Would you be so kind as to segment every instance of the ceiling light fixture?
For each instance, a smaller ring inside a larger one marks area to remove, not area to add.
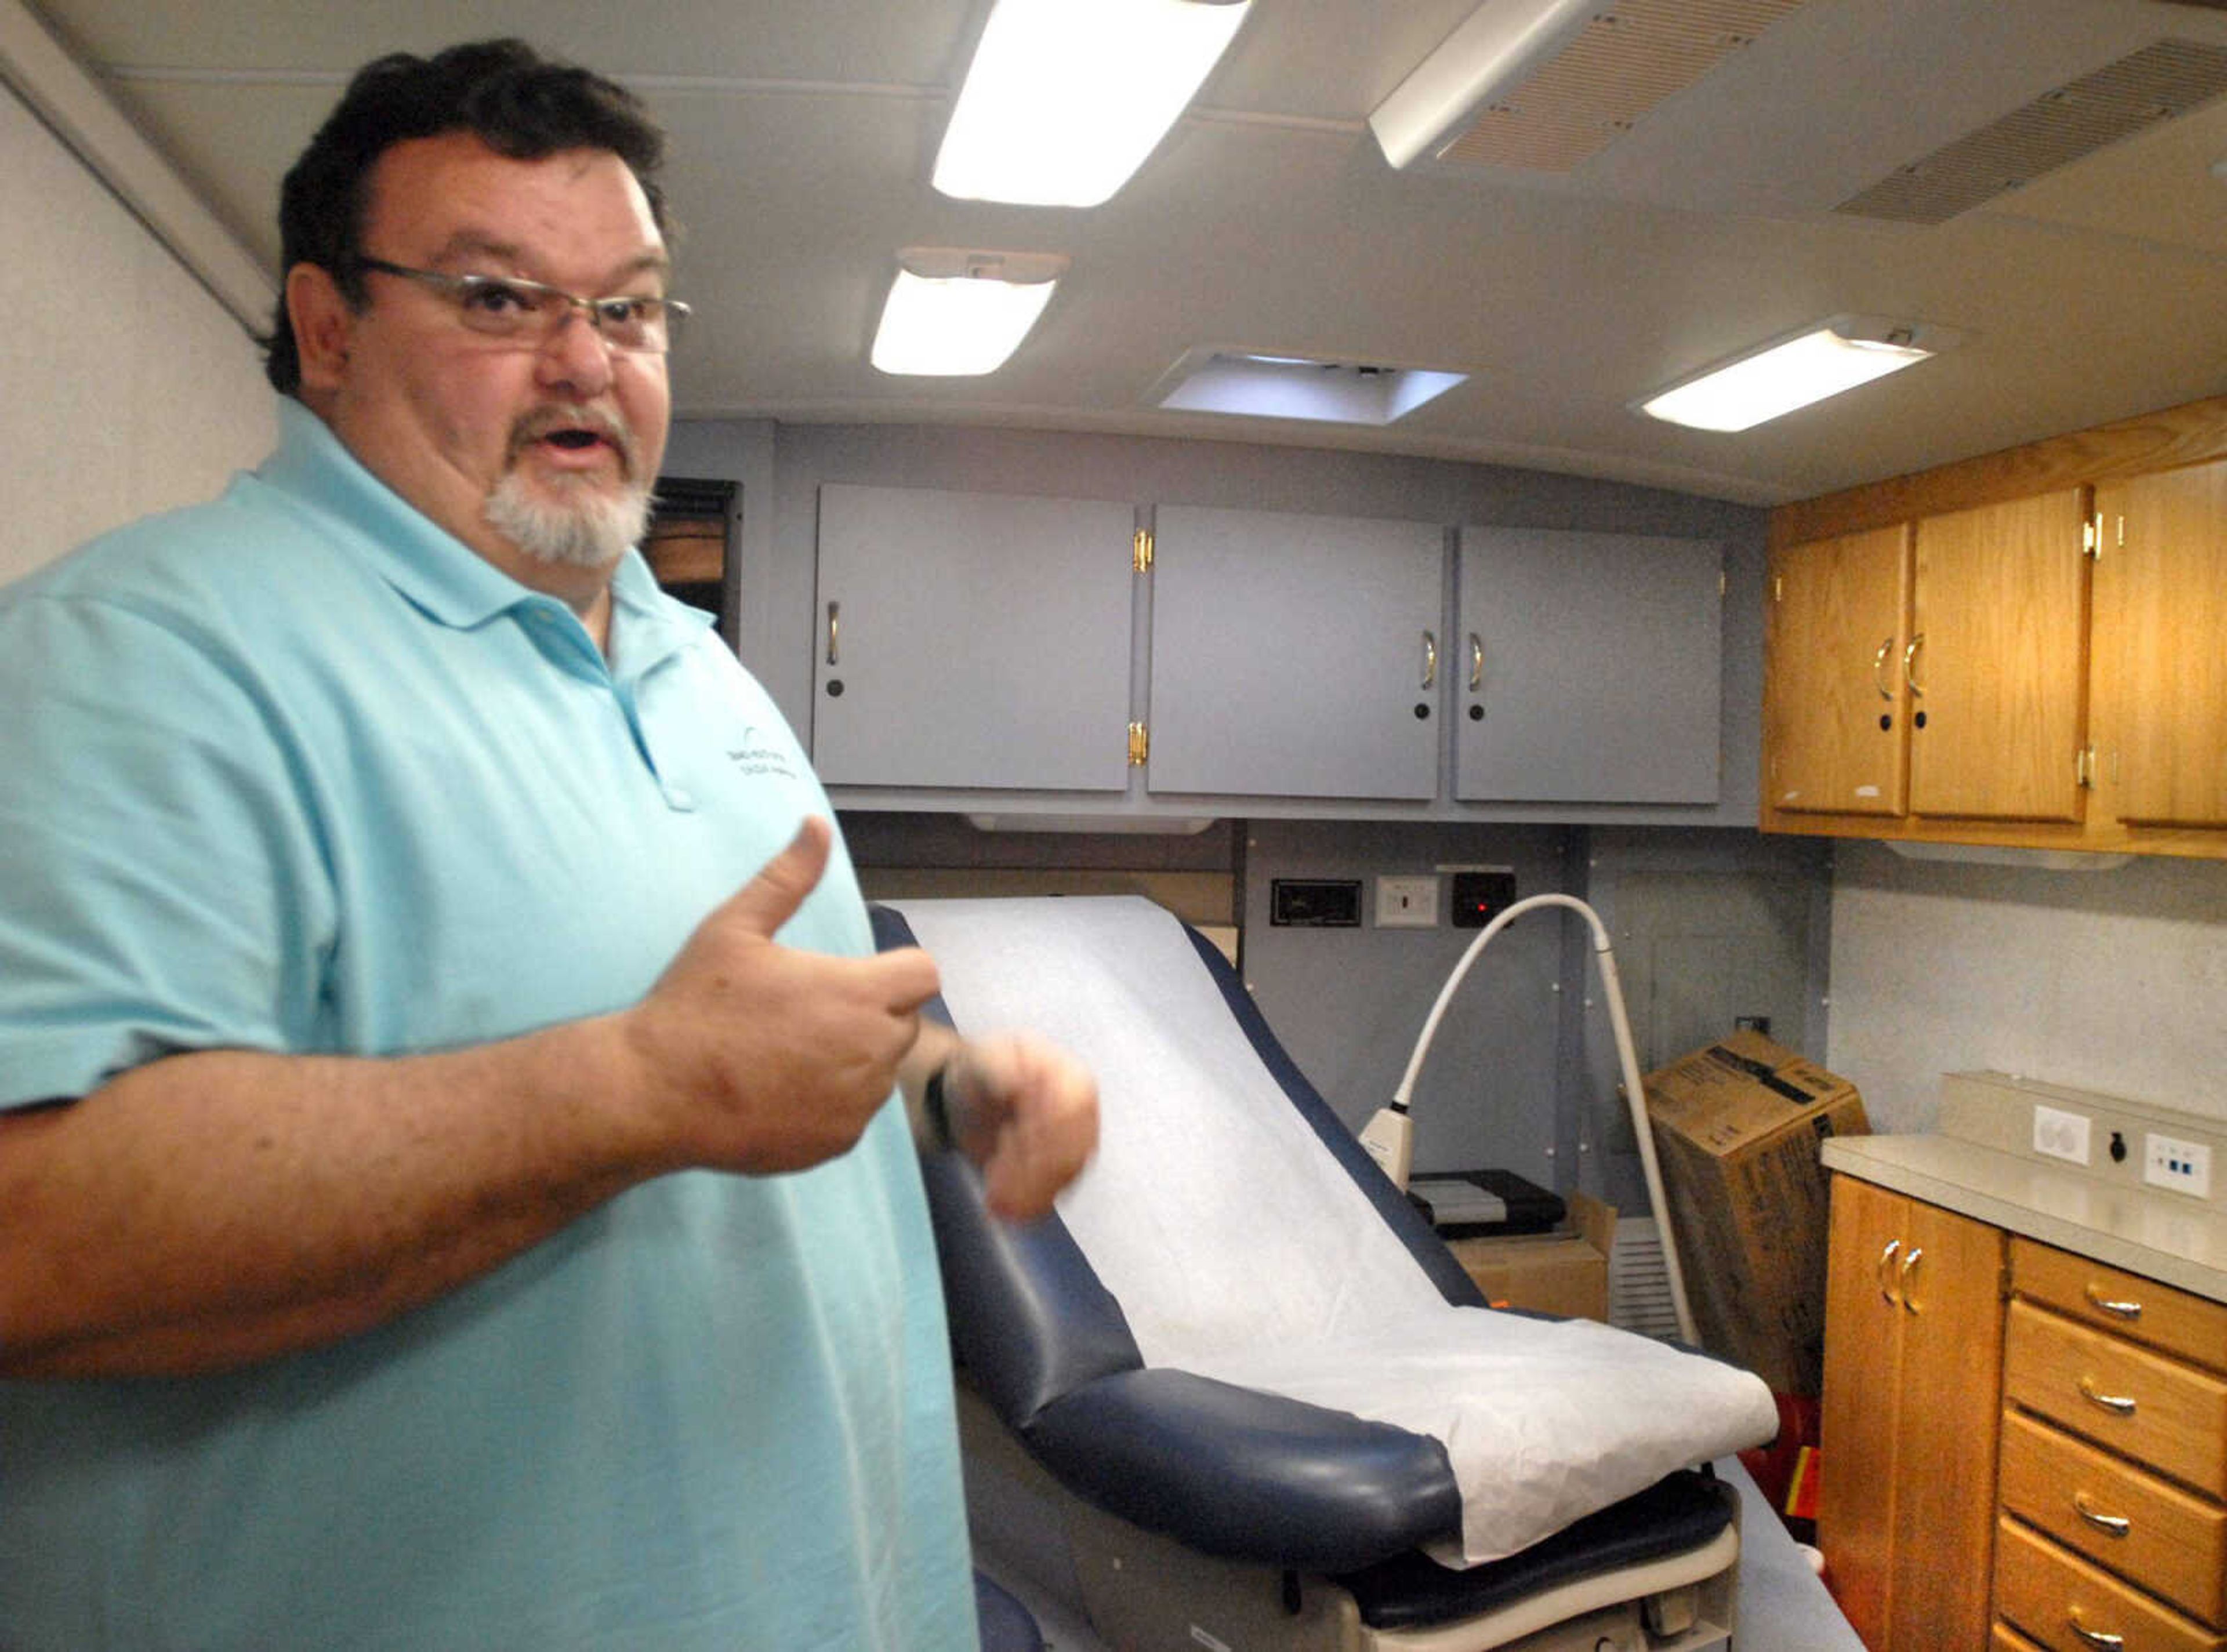
[[[1960,341],[1961,335],[1939,327],[1843,316],[1745,353],[1638,403],[1638,410],[1656,418],[1698,429],[1724,432],[1741,431],[1921,361]]]
[[[1371,113],[1369,122],[1390,165],[1400,169],[1457,138],[1482,104],[1514,86],[1567,47],[1603,9],[1598,0],[1486,0]]]
[[[954,248],[909,248],[899,254],[899,268],[884,308],[871,354],[871,365],[884,373],[900,375],[970,376],[992,373],[1011,355],[1038,319],[1070,261],[1062,255],[983,252]]]
[[[933,175],[934,187],[947,196],[1031,205],[1092,207],[1113,195],[1155,148],[1222,54],[1249,9],[1251,0],[999,0],[983,33],[945,135]]]

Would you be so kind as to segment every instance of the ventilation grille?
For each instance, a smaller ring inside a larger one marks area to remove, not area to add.
[[[1680,1330],[1659,1228],[1653,1217],[1622,1217],[1618,1221],[1609,1268],[1609,1323],[1619,1328],[1658,1338],[1677,1338]]]
[[[1647,112],[1701,78],[1726,55],[1751,42],[1767,25],[1797,8],[1803,0],[1623,0],[1597,14],[1564,50],[1485,107],[1471,128],[1439,152],[1441,162],[1555,172],[1570,171],[1632,127]]]
[[[1896,172],[1838,206],[1840,213],[1910,223],[1939,224],[2146,128],[2179,116],[2227,92],[2227,47],[2168,38],[2050,92]]]

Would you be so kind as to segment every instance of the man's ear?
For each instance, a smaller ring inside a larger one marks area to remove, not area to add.
[[[345,376],[356,316],[330,272],[320,265],[297,263],[286,273],[285,295],[300,363],[302,389],[308,393],[336,392]]]

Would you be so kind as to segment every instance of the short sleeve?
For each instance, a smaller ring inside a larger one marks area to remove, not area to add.
[[[120,1071],[175,1051],[223,1047],[284,1049],[310,1046],[319,1020],[321,959],[329,955],[334,902],[302,781],[301,754],[289,751],[282,721],[242,664],[185,622],[97,597],[18,593],[0,606],[0,1108],[82,1095]]]

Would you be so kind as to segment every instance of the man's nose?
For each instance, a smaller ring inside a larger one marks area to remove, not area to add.
[[[539,367],[544,383],[569,385],[584,394],[600,393],[611,379],[611,347],[591,321],[589,311],[580,305],[567,305],[539,351]]]

